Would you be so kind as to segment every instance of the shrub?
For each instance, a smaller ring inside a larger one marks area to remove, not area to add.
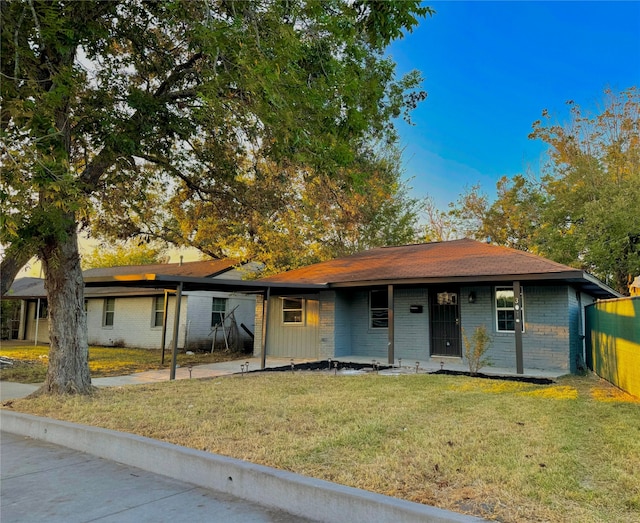
[[[465,349],[465,356],[467,359],[471,376],[472,375],[477,375],[478,370],[489,363],[489,359],[482,359],[491,342],[491,338],[488,333],[485,326],[481,326],[476,328],[470,340],[463,328],[462,332]]]

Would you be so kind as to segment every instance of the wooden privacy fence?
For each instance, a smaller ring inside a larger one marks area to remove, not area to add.
[[[586,307],[586,353],[587,365],[598,375],[620,388],[640,398],[640,296],[600,301]]]

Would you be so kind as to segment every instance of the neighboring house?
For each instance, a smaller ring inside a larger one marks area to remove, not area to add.
[[[525,252],[465,239],[447,242],[380,248],[294,270],[258,281],[270,288],[266,316],[262,296],[257,300],[255,355],[266,353],[263,357],[324,358],[366,357],[390,363],[424,361],[434,357],[439,361],[464,361],[463,332],[470,337],[477,327],[484,326],[491,337],[491,344],[486,355],[493,366],[516,369],[522,374],[523,368],[575,372],[584,363],[584,307],[600,298],[619,297],[617,293],[587,273]]]
[[[89,344],[103,346],[122,346],[144,348],[161,348],[164,330],[165,346],[169,347],[173,334],[175,307],[175,291],[166,291],[160,283],[156,288],[142,287],[122,287],[105,284],[101,286],[86,286],[85,293]],[[253,343],[255,300],[253,295],[211,290],[197,290],[182,293],[178,334],[178,349],[212,349],[214,334],[218,346],[225,345],[225,338],[237,348],[251,347]],[[234,280],[241,280],[246,271],[255,270],[251,264],[236,268],[237,262],[228,259],[207,261],[91,269],[83,272],[85,280],[102,279],[115,281],[137,275],[163,275],[172,277]],[[21,278],[16,281],[5,298],[22,300],[19,329],[16,338],[31,341],[48,342],[47,302],[44,287],[44,280],[36,278]]]

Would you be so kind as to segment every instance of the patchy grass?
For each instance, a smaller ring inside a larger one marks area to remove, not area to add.
[[[144,349],[105,347],[89,347],[89,369],[92,377],[99,377],[125,375],[154,369],[169,368],[171,361],[171,351],[165,351],[165,364],[161,365],[161,351]],[[14,360],[14,365],[0,370],[0,379],[7,381],[26,383],[42,383],[45,379],[47,368],[49,347],[42,345],[37,346],[0,347],[0,355]],[[196,353],[191,355],[179,352],[177,362],[179,366],[196,365],[245,358],[246,354],[240,353],[216,352],[212,353]]]
[[[343,376],[320,372],[261,373],[206,380],[181,380],[150,385],[102,389],[89,397],[46,397],[14,401],[11,407],[19,411],[124,431],[415,501],[506,522],[637,522],[640,518],[640,402],[593,376],[564,378],[550,386],[453,376],[420,375],[388,376],[379,375]]]

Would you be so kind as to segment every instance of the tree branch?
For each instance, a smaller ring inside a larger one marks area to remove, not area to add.
[[[3,296],[9,291],[18,273],[21,269],[36,253],[37,249],[22,245],[19,247],[12,245],[6,249],[3,260],[0,263],[0,295]]]

